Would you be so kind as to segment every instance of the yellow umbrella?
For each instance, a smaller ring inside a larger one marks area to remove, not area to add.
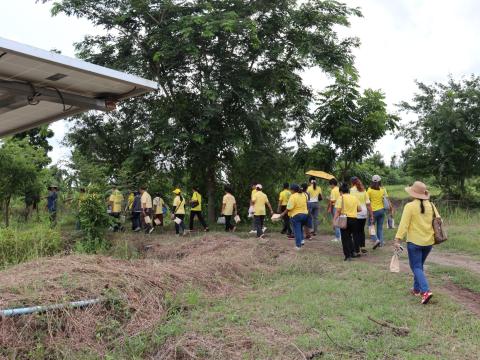
[[[315,176],[313,177],[321,178],[327,180],[328,180],[336,178],[332,175],[323,171],[311,170],[307,172],[306,171],[306,175]]]

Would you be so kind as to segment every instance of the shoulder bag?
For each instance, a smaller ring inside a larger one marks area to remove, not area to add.
[[[437,245],[447,241],[448,237],[446,232],[443,226],[443,222],[441,218],[436,211],[436,210],[433,204],[431,203],[432,210],[433,216],[432,224],[434,232],[434,237],[435,245]]]
[[[342,194],[341,199],[342,203],[340,211],[340,215],[334,220],[334,227],[336,227],[340,229],[346,229],[347,227],[347,216],[345,215],[343,215],[344,207],[344,199]]]
[[[171,219],[174,220],[175,220],[176,216],[176,212],[178,211],[182,204],[183,202],[184,204],[185,199],[181,199],[180,203],[179,204],[171,215]]]

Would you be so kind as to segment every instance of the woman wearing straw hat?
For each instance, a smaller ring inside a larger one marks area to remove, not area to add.
[[[394,245],[397,249],[400,248],[400,242],[406,235],[407,239],[407,245],[410,267],[414,276],[414,284],[411,293],[416,296],[421,296],[421,304],[427,304],[432,297],[428,282],[424,273],[424,263],[431,250],[434,243],[434,232],[432,224],[433,215],[438,216],[438,212],[434,205],[429,201],[430,196],[426,186],[424,183],[417,181],[410,187],[405,188],[406,192],[414,199],[405,205],[402,216],[396,236]]]

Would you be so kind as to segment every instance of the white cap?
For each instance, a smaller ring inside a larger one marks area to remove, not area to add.
[[[257,184],[256,187],[257,189],[261,189],[264,187],[260,184]]]
[[[381,181],[381,177],[379,175],[375,175],[372,177],[372,181],[375,182],[379,182]]]

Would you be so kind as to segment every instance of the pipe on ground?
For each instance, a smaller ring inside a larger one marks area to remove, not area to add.
[[[94,305],[100,303],[103,299],[98,298],[96,299],[76,301],[66,303],[49,305],[45,306],[38,306],[19,308],[8,309],[0,310],[0,317],[9,317],[28,314],[39,313],[66,308],[82,308],[87,306]]]

